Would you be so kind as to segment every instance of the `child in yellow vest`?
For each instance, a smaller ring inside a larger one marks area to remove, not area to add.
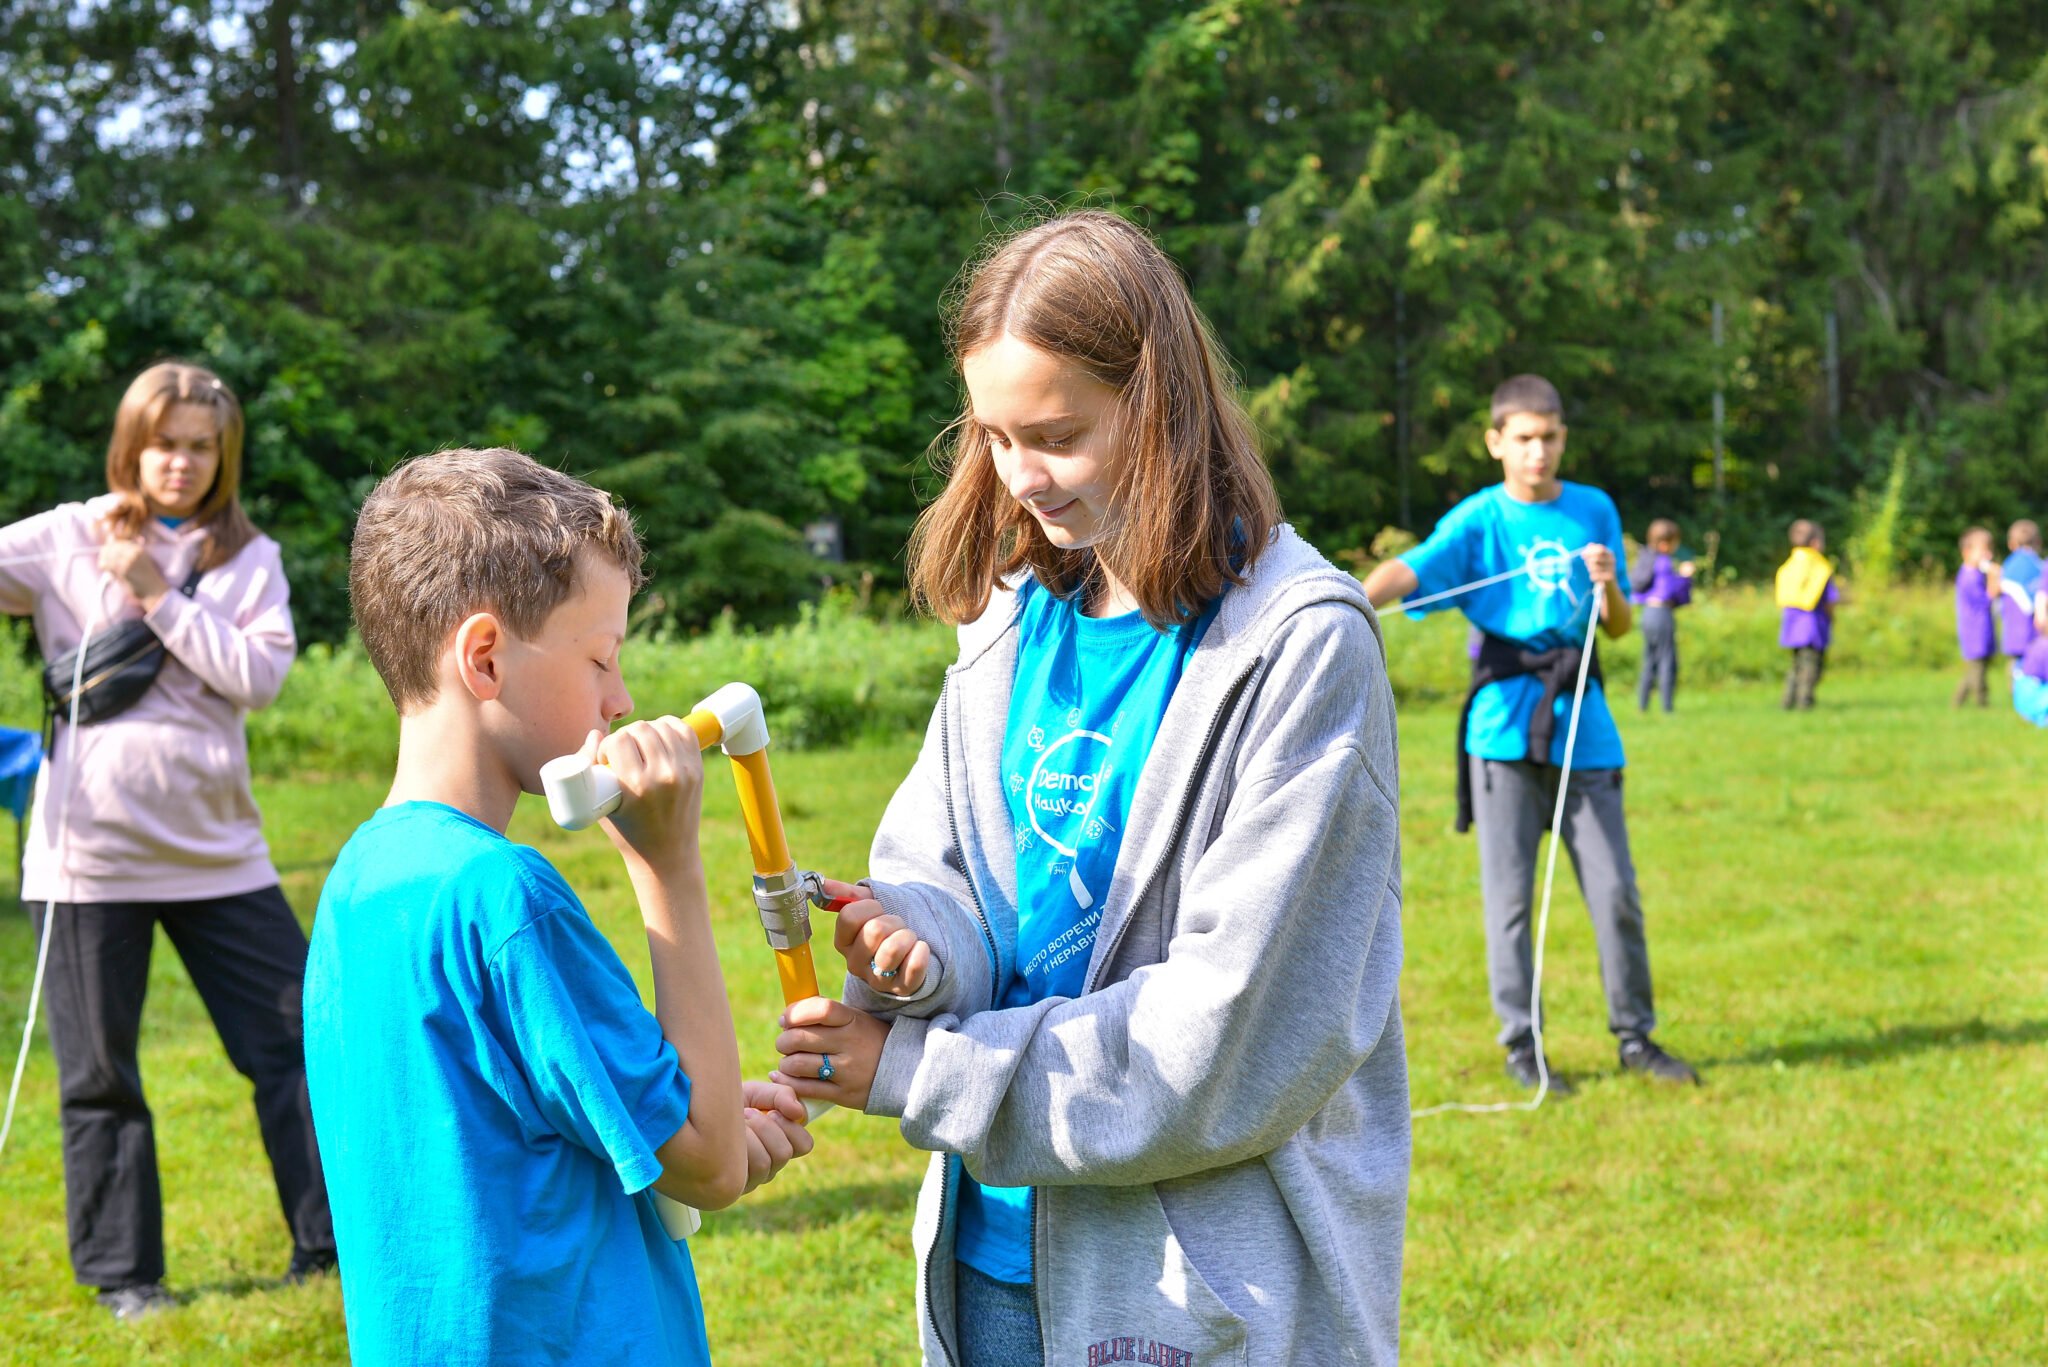
[[[1776,575],[1776,601],[1781,610],[1780,646],[1794,652],[1782,705],[1786,710],[1811,709],[1831,638],[1833,609],[1840,599],[1832,563],[1824,556],[1824,531],[1817,523],[1802,518],[1791,525],[1788,536],[1793,550]]]

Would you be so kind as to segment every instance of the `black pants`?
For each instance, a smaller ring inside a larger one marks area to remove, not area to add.
[[[254,1106],[294,1245],[311,1252],[332,1252],[334,1238],[305,1079],[300,1005],[308,942],[278,887],[207,901],[57,904],[44,986],[50,1035],[58,1068],[70,1250],[77,1282],[106,1289],[160,1281],[165,1273],[162,1208],[152,1122],[139,1075],[137,1047],[155,925],[162,923],[208,1010],[234,1067],[254,1084]],[[43,903],[30,904],[40,936]]]

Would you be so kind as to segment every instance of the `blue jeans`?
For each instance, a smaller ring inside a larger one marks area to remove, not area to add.
[[[1044,1353],[1033,1287],[1029,1284],[1014,1284],[992,1278],[963,1262],[956,1262],[956,1323],[959,1331],[962,1367],[1043,1367]]]

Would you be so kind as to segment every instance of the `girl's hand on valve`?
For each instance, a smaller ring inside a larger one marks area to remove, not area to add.
[[[783,1059],[769,1080],[790,1088],[800,1098],[820,1100],[863,1112],[890,1027],[886,1022],[835,1000],[815,996],[789,1005],[780,1020],[784,1028],[774,1044]]]
[[[932,966],[932,950],[900,917],[887,913],[880,902],[864,895],[862,887],[824,878],[822,885],[829,896],[856,898],[838,912],[833,943],[846,962],[850,973],[883,996],[910,997],[920,991]]]

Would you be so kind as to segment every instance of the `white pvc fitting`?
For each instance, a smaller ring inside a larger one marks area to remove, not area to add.
[[[584,829],[616,810],[622,801],[623,793],[617,778],[608,767],[596,764],[579,754],[570,754],[548,761],[539,772],[551,817],[562,827],[571,831]]]
[[[696,1209],[655,1191],[655,1206],[665,1231],[672,1240],[681,1241],[691,1237],[701,1228],[701,1215]]]
[[[768,747],[770,739],[759,695],[754,688],[742,681],[724,685],[697,705],[697,710],[708,711],[718,718],[722,731],[721,746],[730,757],[756,753]]]

